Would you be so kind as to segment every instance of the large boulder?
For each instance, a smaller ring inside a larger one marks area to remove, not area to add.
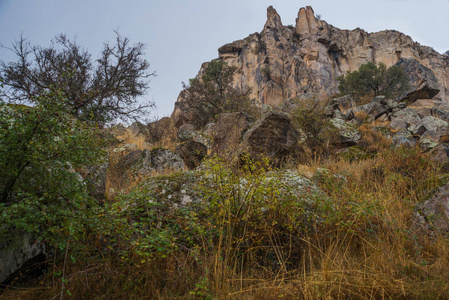
[[[344,120],[338,118],[334,118],[329,121],[334,127],[338,129],[339,136],[340,140],[341,143],[348,146],[354,146],[360,139],[362,135],[361,134],[358,128],[353,124],[344,121]]]
[[[19,234],[20,238],[13,239],[0,241],[0,284],[4,283],[7,280],[11,280],[14,275],[20,271],[26,271],[27,267],[33,265],[34,268],[45,261],[47,256],[47,250],[45,244],[25,234]]]
[[[417,60],[413,59],[409,59],[401,58],[395,65],[402,67],[407,75],[409,76],[409,88],[403,93],[398,97],[398,100],[407,102],[408,103],[412,103],[418,99],[431,99],[438,94],[440,90],[438,81],[434,74],[432,70],[420,64]]]
[[[244,136],[239,151],[239,156],[241,160],[248,156],[252,159],[268,158],[273,166],[278,167],[283,163],[287,162],[289,158],[298,156],[302,151],[301,147],[299,146],[300,134],[292,125],[290,120],[285,114],[276,112],[267,113],[254,123],[251,129],[248,130]]]
[[[188,141],[176,147],[175,152],[177,154],[182,158],[185,164],[190,170],[194,169],[200,165],[202,160],[206,157],[207,153],[207,148],[204,144],[194,141]]]

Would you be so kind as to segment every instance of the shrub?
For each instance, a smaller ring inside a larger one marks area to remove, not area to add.
[[[237,71],[236,67],[230,66],[223,60],[213,60],[206,67],[203,74],[198,78],[191,79],[189,87],[184,84],[185,92],[184,101],[180,102],[181,109],[186,112],[188,121],[200,128],[212,121],[215,121],[220,113],[240,111],[248,113],[252,115],[256,114],[256,109],[249,98],[250,90],[239,89],[232,86],[234,73]]]
[[[48,92],[34,98],[35,107],[31,107],[0,102],[0,168],[2,173],[0,180],[0,238],[10,235],[12,231],[19,230],[40,238],[54,246],[64,246],[69,236],[78,239],[86,233],[85,225],[89,223],[97,205],[89,195],[84,182],[75,170],[87,165],[92,166],[100,162],[103,156],[101,134],[99,129],[80,122],[73,118],[65,105],[62,93]]]
[[[327,156],[332,152],[332,147],[338,140],[338,135],[337,130],[326,118],[324,113],[325,103],[311,99],[313,100],[301,101],[297,101],[295,109],[292,114],[293,123],[301,130],[305,138],[305,143],[309,148],[315,157],[323,156]]]
[[[339,85],[338,88],[342,94],[352,94],[357,97],[362,97],[367,96],[372,97],[380,95],[383,95],[387,97],[394,97],[400,95],[407,87],[408,77],[400,66],[392,66],[387,68],[385,64],[381,63],[377,66],[372,62],[368,62],[368,63],[361,65],[359,69],[338,78]]]

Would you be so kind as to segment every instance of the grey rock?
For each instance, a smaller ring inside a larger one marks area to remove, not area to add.
[[[392,139],[393,141],[392,145],[395,147],[400,147],[400,146],[412,148],[416,143],[415,139],[413,137],[410,132],[406,129],[401,129],[394,135]]]
[[[25,267],[29,261],[38,260],[43,261],[47,255],[47,250],[45,244],[37,240],[36,240],[25,234],[21,235],[19,233],[19,237],[15,236],[9,240],[0,242],[0,283],[2,283],[15,273]]]
[[[412,103],[418,99],[431,99],[438,94],[440,90],[438,81],[435,76],[432,70],[420,64],[417,60],[413,59],[407,59],[401,58],[395,65],[402,67],[410,79],[409,85],[409,89],[397,98],[402,102]]]
[[[361,134],[357,127],[355,125],[348,123],[341,119],[337,119],[335,118],[330,120],[330,122],[333,126],[337,128],[340,135],[340,141],[344,144],[350,146],[352,146],[356,144],[359,139],[360,141],[361,135]]]
[[[422,119],[422,122],[427,131],[429,131],[434,132],[441,136],[446,134],[448,133],[449,125],[447,122],[432,116],[427,116]]]
[[[445,185],[437,189],[435,193],[430,198],[422,204],[417,206],[414,212],[412,229],[415,231],[421,231],[432,236],[436,233],[439,233],[449,237],[449,184],[445,184]]]

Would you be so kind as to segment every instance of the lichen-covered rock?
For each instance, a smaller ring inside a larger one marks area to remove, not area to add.
[[[392,141],[393,141],[392,145],[395,147],[399,147],[400,146],[412,148],[416,143],[416,142],[409,130],[405,129],[401,129],[393,136]]]
[[[412,229],[416,231],[420,230],[432,236],[436,233],[442,234],[449,237],[449,184],[445,184],[445,185],[437,189],[433,196],[422,204],[417,206],[414,212]]]
[[[390,127],[397,130],[403,129],[405,124],[407,128],[412,125],[417,125],[421,123],[421,119],[417,112],[413,109],[409,108],[405,108],[395,113],[394,114],[391,121]]]
[[[352,146],[356,144],[359,139],[360,141],[361,135],[361,134],[357,127],[357,126],[354,125],[344,121],[344,120],[336,118],[334,118],[330,120],[330,122],[333,126],[337,128],[340,135],[340,139],[341,143],[346,144],[344,145]]]

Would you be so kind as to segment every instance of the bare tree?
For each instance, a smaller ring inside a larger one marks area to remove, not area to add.
[[[93,62],[91,54],[75,42],[70,40],[63,34],[56,36],[49,47],[32,46],[23,36],[13,44],[11,50],[17,55],[17,61],[8,63],[0,61],[0,75],[3,79],[5,87],[1,96],[13,103],[22,100],[32,102],[35,97],[45,91],[57,90],[63,93],[67,105],[75,117],[81,120],[90,120],[102,123],[118,118],[126,119],[135,118],[154,106],[153,102],[139,103],[138,97],[145,94],[149,86],[149,78],[155,76],[155,72],[149,72],[149,63],[144,57],[144,52],[145,45],[141,43],[130,45],[129,39],[121,36],[117,31],[115,44],[104,43],[104,48],[99,58]]]

